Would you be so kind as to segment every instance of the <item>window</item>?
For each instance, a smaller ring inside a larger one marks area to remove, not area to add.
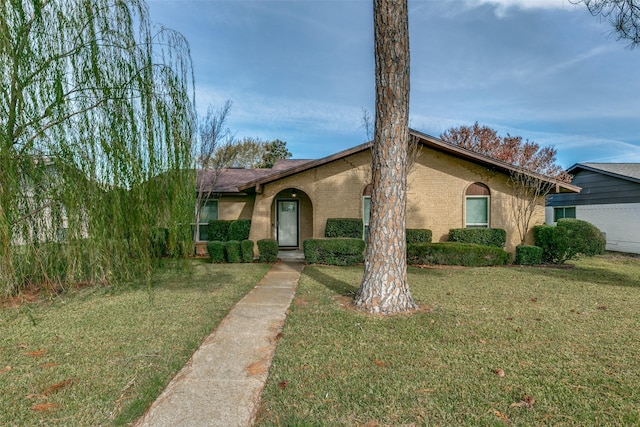
[[[488,228],[490,221],[490,195],[489,188],[485,185],[481,183],[474,183],[468,187],[465,196],[465,227],[470,228]]]
[[[574,207],[555,207],[554,210],[554,222],[556,222],[560,219],[567,218],[576,218],[576,208]]]
[[[198,241],[208,241],[208,225],[209,221],[218,219],[218,200],[206,200],[201,203],[201,208],[199,213],[198,234]]]
[[[367,241],[369,229],[370,210],[371,204],[371,196],[363,196],[363,223],[364,227],[363,234],[363,238],[366,242]]]

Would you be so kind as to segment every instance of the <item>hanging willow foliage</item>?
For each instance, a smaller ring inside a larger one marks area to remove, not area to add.
[[[191,144],[194,129],[193,82],[191,59],[187,43],[180,34],[151,24],[145,2],[136,0],[6,0],[0,3],[0,285],[4,294],[11,294],[30,284],[57,287],[83,282],[117,283],[150,271],[154,257],[152,241],[158,236],[158,228],[166,229],[172,252],[176,253],[182,237],[189,239],[190,231],[180,229],[190,223],[194,204]]]

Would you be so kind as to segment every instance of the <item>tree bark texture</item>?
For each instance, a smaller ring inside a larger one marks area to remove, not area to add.
[[[407,160],[408,155],[409,71],[410,60],[409,45],[407,0],[374,0],[375,71],[376,75],[376,109],[374,139],[372,153],[372,187],[370,229],[365,257],[365,268],[362,282],[354,300],[355,305],[373,313],[390,314],[411,310],[417,307],[411,296],[407,283],[405,222],[406,218]]]

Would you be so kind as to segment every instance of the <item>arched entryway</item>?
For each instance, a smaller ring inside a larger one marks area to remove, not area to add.
[[[272,207],[272,218],[274,225],[274,233],[280,249],[301,249],[304,239],[313,237],[313,211],[311,199],[305,192],[294,188],[289,188],[279,192],[274,199]]]

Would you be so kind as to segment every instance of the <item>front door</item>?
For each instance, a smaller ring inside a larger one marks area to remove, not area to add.
[[[298,200],[277,200],[277,229],[278,245],[281,247],[299,247],[299,239],[298,235],[299,231]]]

